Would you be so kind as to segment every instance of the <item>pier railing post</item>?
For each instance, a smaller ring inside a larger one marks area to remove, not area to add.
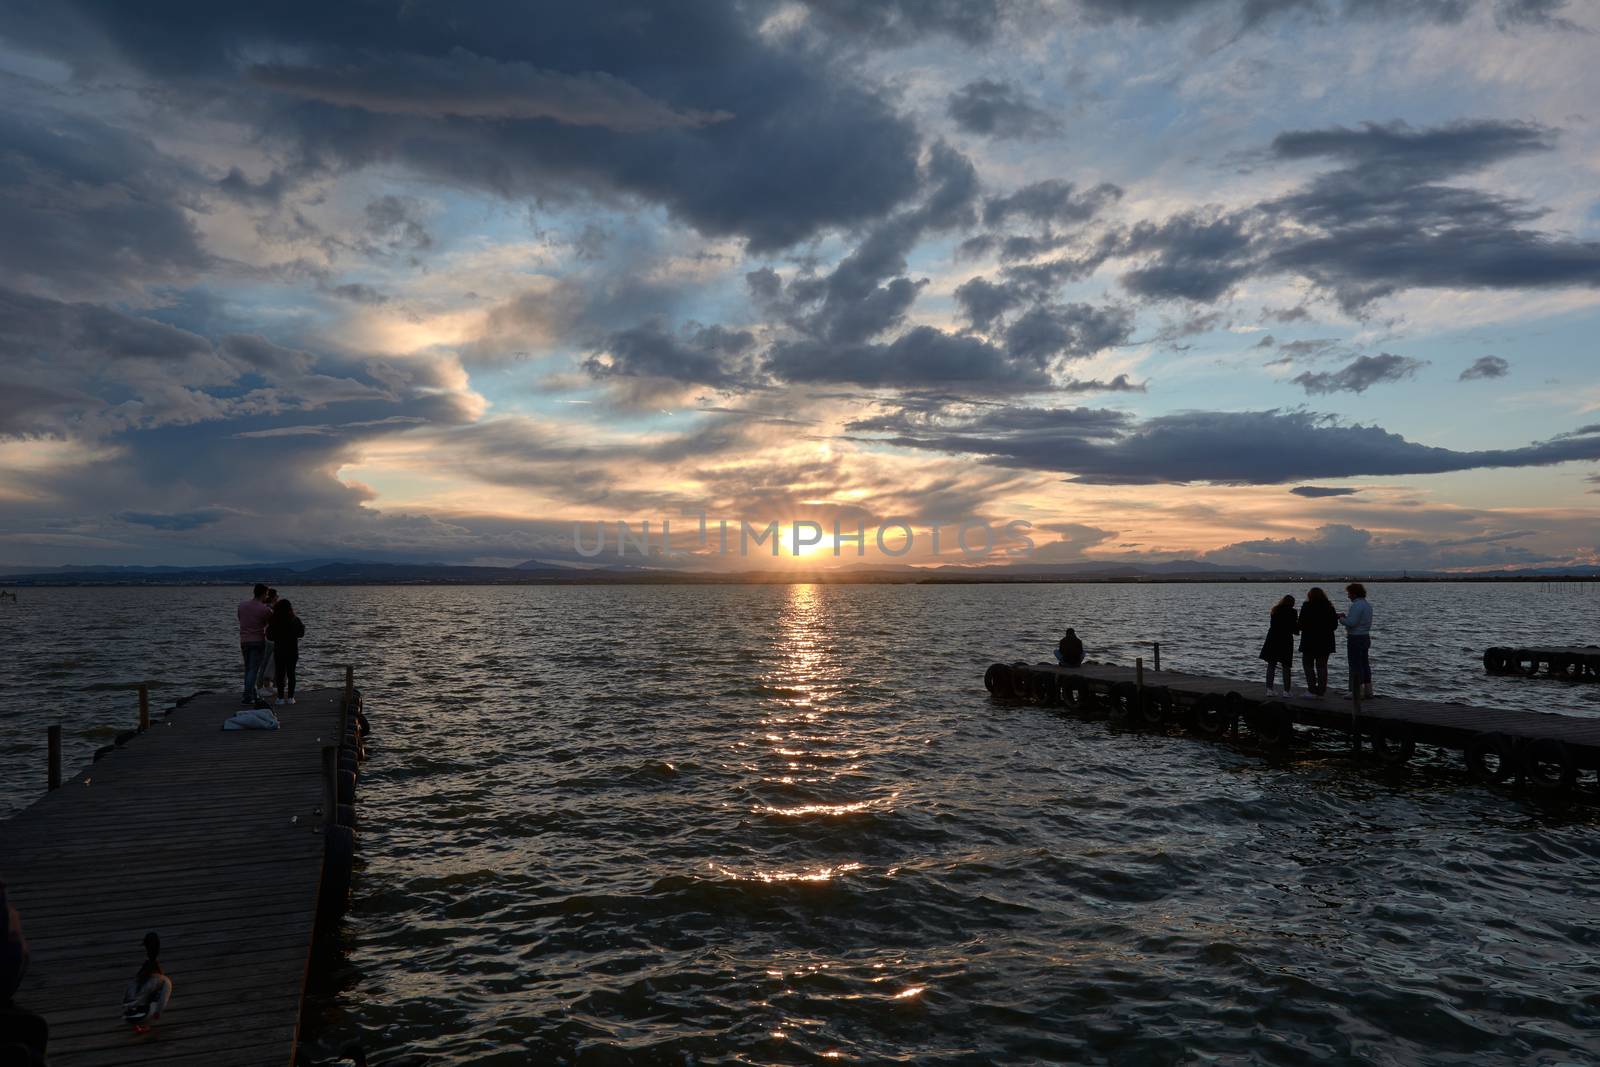
[[[48,768],[47,773],[47,788],[52,791],[58,789],[61,784],[61,727],[58,723],[47,727]]]
[[[1160,652],[1161,646],[1159,642],[1153,642],[1153,670],[1157,672],[1161,671],[1160,660]]]
[[[140,732],[147,731],[150,727],[149,685],[142,683],[137,686],[139,701],[139,728]]]

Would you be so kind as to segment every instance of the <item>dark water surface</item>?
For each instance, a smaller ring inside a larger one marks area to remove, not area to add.
[[[372,1049],[429,1051],[447,1062],[494,1064],[1172,1063],[1589,1064],[1600,1059],[1600,854],[1593,811],[1545,811],[1512,794],[1470,787],[1441,759],[1393,777],[1350,765],[1335,747],[1276,760],[1187,739],[1128,735],[1041,708],[991,703],[980,680],[993,659],[1047,659],[1059,625],[1077,624],[1096,658],[1127,662],[1161,639],[1164,666],[1253,678],[1268,606],[1286,586],[991,586],[323,588],[289,590],[308,625],[301,684],[336,684],[338,663],[354,661],[378,735],[361,790],[361,862],[341,967],[320,981],[309,1010],[301,1062],[320,1063],[359,1031]],[[16,811],[42,789],[45,724],[64,722],[70,767],[134,721],[133,697],[111,685],[148,677],[159,699],[237,684],[233,589],[22,590],[20,604],[0,603],[0,814]],[[1375,585],[1375,669],[1383,692],[1600,715],[1600,687],[1484,677],[1478,657],[1485,644],[1600,641],[1600,592],[1593,586]]]

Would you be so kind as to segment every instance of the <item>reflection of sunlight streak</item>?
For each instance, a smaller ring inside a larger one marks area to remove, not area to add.
[[[915,997],[919,995],[925,991],[926,986],[912,986],[894,995],[892,999],[905,999]]]
[[[813,815],[842,815],[858,813],[871,810],[891,811],[894,803],[901,791],[896,790],[887,797],[846,803],[814,803],[791,806],[759,805],[753,810],[761,813],[786,817],[799,817]]]
[[[847,862],[834,866],[821,868],[811,871],[755,871],[749,874],[744,874],[713,864],[710,866],[724,877],[741,881],[758,881],[766,883],[803,882],[829,882],[837,875],[842,875],[862,868],[862,864],[855,862]]]

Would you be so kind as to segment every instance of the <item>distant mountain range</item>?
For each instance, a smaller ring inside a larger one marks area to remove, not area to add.
[[[630,565],[581,568],[532,559],[511,567],[321,559],[203,566],[81,566],[0,568],[0,586],[250,585],[256,582],[285,586],[359,584],[780,584],[799,582],[834,583],[1111,582],[1166,581],[1342,581],[1352,576],[1370,580],[1600,580],[1600,566],[1550,567],[1467,574],[1408,572],[1278,571],[1189,560],[1129,563],[1095,561],[1055,564],[1018,563],[975,566],[848,565],[810,570],[798,568],[725,572]]]

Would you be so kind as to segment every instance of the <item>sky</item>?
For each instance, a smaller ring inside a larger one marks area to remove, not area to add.
[[[256,4],[11,0],[0,17],[0,565],[213,564],[323,558],[426,562],[616,564],[616,523],[651,524],[658,554],[624,561],[680,567],[1183,560],[1277,568],[1470,570],[1600,563],[1600,110],[1600,4],[1583,0],[697,0],[567,5],[427,0]],[[740,531],[777,521],[784,543],[739,551]],[[664,520],[677,556],[659,555]]]

